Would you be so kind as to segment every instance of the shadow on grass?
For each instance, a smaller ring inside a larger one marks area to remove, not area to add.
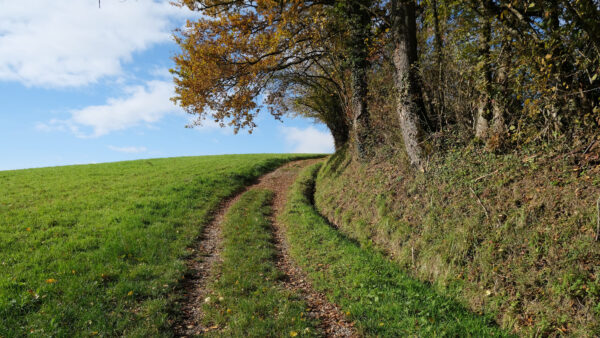
[[[332,302],[338,304],[351,320],[355,321],[358,331],[364,335],[395,336],[415,335],[420,336],[510,336],[498,327],[490,316],[479,315],[472,312],[452,298],[437,293],[431,286],[414,279],[383,255],[370,248],[361,247],[357,242],[342,234],[319,214],[311,203],[311,195],[314,191],[314,177],[320,165],[310,167],[301,174],[292,189],[283,218],[286,225],[291,254],[298,263],[308,274],[316,288],[326,293]]]

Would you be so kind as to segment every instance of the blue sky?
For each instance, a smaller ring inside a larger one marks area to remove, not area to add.
[[[194,13],[169,5],[169,1],[135,0],[103,0],[99,10],[97,0],[30,0],[26,1],[0,0],[0,170],[115,161],[146,158],[240,153],[327,152],[333,151],[333,142],[326,128],[303,119],[284,119],[284,123],[275,120],[265,111],[258,117],[258,128],[250,135],[244,130],[235,136],[229,128],[222,129],[210,121],[195,129],[184,128],[191,118],[169,100],[173,93],[173,85],[168,69],[173,65],[170,57],[178,51],[171,37],[172,30],[183,25],[186,19],[193,19]]]

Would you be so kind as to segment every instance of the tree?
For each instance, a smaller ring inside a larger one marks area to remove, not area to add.
[[[521,134],[529,134],[528,138],[555,137],[567,134],[573,134],[600,124],[600,118],[592,113],[600,111],[597,104],[600,92],[597,75],[600,71],[600,47],[598,33],[600,28],[597,17],[600,12],[600,2],[591,0],[582,1],[566,0],[559,1],[549,0],[535,0],[523,2],[499,1],[482,1],[487,12],[491,18],[499,23],[498,30],[495,35],[501,46],[495,51],[509,51],[512,55],[507,59],[500,58],[500,63],[496,65],[496,83],[502,82],[504,69],[508,69],[506,80],[513,83],[507,87],[494,89],[495,96],[504,97],[504,101],[493,100],[507,104],[516,97],[517,104],[502,110],[508,113],[508,108],[518,109],[523,112],[519,122]]]
[[[329,53],[328,46],[334,37],[328,29],[327,1],[255,1],[181,0],[178,5],[202,12],[203,16],[195,21],[188,21],[185,28],[177,32],[176,41],[181,48],[181,53],[174,58],[176,66],[171,72],[175,75],[176,95],[173,100],[180,104],[188,113],[196,115],[198,124],[208,117],[220,123],[233,126],[236,132],[240,129],[247,128],[251,131],[255,127],[254,118],[262,106],[261,97],[269,85],[278,80],[282,74],[293,72],[303,74],[316,69],[315,64]],[[274,116],[279,117],[278,112],[273,111]],[[323,76],[317,73],[313,76]]]
[[[301,111],[324,122],[330,129],[339,143],[348,140],[347,109],[332,111],[341,107],[349,107],[357,152],[362,157],[365,141],[370,131],[366,101],[366,74],[369,65],[367,59],[368,50],[367,46],[370,27],[369,1],[350,0],[346,1],[238,1],[226,2],[214,0],[180,0],[179,4],[201,12],[204,16],[193,22],[189,21],[184,29],[177,32],[176,41],[183,51],[174,58],[176,66],[171,72],[175,75],[176,93],[174,100],[189,113],[197,116],[196,123],[200,123],[206,118],[211,118],[220,123],[233,126],[236,132],[246,127],[251,132],[255,126],[254,117],[264,105],[269,106],[271,112],[277,119],[292,108],[304,107]],[[342,79],[347,71],[350,75],[350,101]],[[287,94],[296,97],[297,105],[282,104]]]
[[[422,144],[424,140],[425,132],[429,125],[422,96],[422,89],[419,80],[416,29],[415,1],[393,0],[391,6],[392,35],[394,44],[393,61],[396,71],[395,81],[397,92],[397,113],[401,127],[405,148],[412,165],[424,172],[425,162]]]
[[[353,120],[356,156],[360,159],[366,159],[366,147],[371,131],[367,101],[368,90],[367,81],[367,76],[369,65],[367,58],[369,53],[368,48],[368,40],[371,36],[370,32],[371,28],[371,15],[369,11],[372,3],[368,0],[347,0],[342,1],[345,21],[350,33],[347,42],[347,47],[351,77],[352,96],[351,105],[351,109],[353,113]]]
[[[341,61],[330,57],[318,61],[321,76],[291,72],[284,73],[278,76],[278,80],[269,87],[269,94],[266,101],[272,109],[284,113],[310,118],[323,123],[328,127],[333,137],[336,151],[341,148],[350,140],[350,130],[352,115],[350,108],[351,94],[348,89],[349,85],[345,79],[345,73],[342,69]]]
[[[484,0],[479,2],[481,3],[481,14],[479,18],[480,22],[479,43],[478,53],[479,61],[477,65],[479,75],[478,78],[479,101],[475,126],[475,136],[480,139],[484,140],[488,138],[489,127],[492,119],[492,81],[491,58],[490,54],[492,34],[491,27],[491,18],[486,9]]]
[[[431,15],[433,23],[434,46],[435,70],[437,73],[437,81],[438,85],[443,86],[445,82],[445,74],[443,57],[444,53],[443,41],[440,20],[440,14],[439,12],[440,8],[438,0],[430,0],[427,6],[431,7]],[[437,129],[442,131],[444,123],[445,95],[444,87],[439,87],[434,94],[434,98],[432,104],[437,116]]]
[[[412,0],[377,1],[373,0],[262,0],[258,1],[180,0],[178,4],[202,12],[201,18],[186,25],[175,37],[182,50],[175,58],[176,101],[201,122],[206,118],[252,131],[255,117],[261,107],[267,107],[277,119],[283,114],[297,114],[322,121],[331,131],[338,149],[351,139],[357,160],[370,159],[370,148],[386,142],[402,142],[412,165],[420,170],[425,170],[425,158],[446,144],[472,141],[473,135],[485,141],[489,149],[504,149],[508,146],[577,134],[585,138],[600,125],[600,52],[598,39],[600,4],[597,0],[530,0],[521,2],[505,0],[430,0],[419,2]]]
[[[313,86],[306,85],[297,87],[296,95],[285,98],[289,111],[304,117],[311,118],[324,123],[329,129],[333,137],[335,149],[338,150],[348,143],[350,136],[350,124],[349,120],[345,114],[339,114],[345,110],[339,96],[327,89],[320,86]]]

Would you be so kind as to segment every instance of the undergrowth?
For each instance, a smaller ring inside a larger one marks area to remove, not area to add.
[[[340,306],[350,321],[354,321],[359,334],[369,336],[395,337],[402,336],[507,336],[493,322],[492,318],[476,315],[452,299],[436,293],[431,287],[412,278],[402,271],[396,263],[390,261],[383,255],[369,246],[363,246],[343,235],[335,229],[316,211],[311,202],[314,186],[314,176],[321,165],[314,165],[303,171],[291,189],[285,211],[282,217],[290,247],[290,253],[293,258],[307,273],[315,288],[326,293],[329,299]]]

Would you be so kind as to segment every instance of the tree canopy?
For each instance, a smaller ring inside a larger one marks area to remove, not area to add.
[[[190,113],[197,114],[200,120],[207,116],[223,123],[227,123],[238,128],[255,128],[254,118],[261,105],[260,98],[262,93],[268,102],[275,102],[275,98],[288,88],[287,84],[302,81],[311,84],[321,78],[332,82],[335,69],[324,65],[332,47],[335,32],[328,19],[328,2],[314,1],[181,1],[180,4],[202,12],[203,17],[195,21],[189,21],[184,29],[178,31],[176,40],[183,50],[176,58],[176,100]],[[273,110],[275,116],[281,115],[277,110]]]
[[[265,106],[277,118],[284,114],[298,114],[322,121],[329,127],[339,148],[350,140],[358,158],[366,158],[369,151],[389,142],[403,144],[413,164],[423,170],[427,158],[450,138],[454,140],[479,140],[495,151],[530,143],[561,139],[588,140],[600,124],[600,2],[596,0],[527,0],[523,1],[473,0],[468,1],[442,0],[348,0],[332,1],[269,0],[253,1],[181,0],[177,4],[201,12],[201,18],[190,22],[175,34],[182,51],[175,57],[176,102],[200,122],[206,117],[238,129],[254,129],[256,114]],[[389,136],[400,131],[401,139]]]

